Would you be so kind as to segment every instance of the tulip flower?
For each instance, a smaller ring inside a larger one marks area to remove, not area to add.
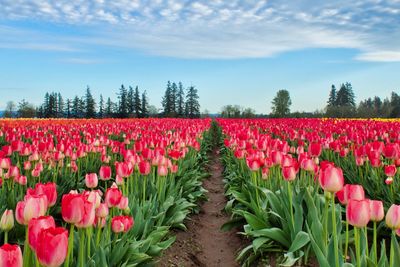
[[[145,176],[150,174],[151,168],[151,166],[149,162],[147,161],[140,161],[138,165],[139,171],[141,175],[145,175]]]
[[[38,182],[35,186],[35,189],[28,189],[27,192],[28,195],[45,195],[47,199],[49,207],[51,207],[55,205],[57,199],[57,195],[56,184],[52,182],[50,182],[45,184],[39,183]]]
[[[98,178],[96,173],[89,173],[91,174],[86,174],[85,179],[85,183],[88,188],[96,188],[98,184]]]
[[[99,176],[101,180],[105,181],[111,179],[111,167],[109,166],[101,166],[99,172]]]
[[[399,229],[400,227],[400,205],[398,205],[392,204],[386,214],[386,221],[385,221],[387,226],[392,229]]]
[[[133,227],[134,222],[132,217],[128,216],[116,216],[112,218],[111,226],[112,224],[112,229],[114,233],[127,232]]]
[[[0,220],[0,229],[5,232],[4,239],[4,243],[8,243],[8,233],[14,226],[14,219],[13,210],[8,210],[6,209],[3,214]]]
[[[309,149],[310,156],[315,157],[319,157],[322,151],[322,147],[321,143],[314,142],[310,144]]]
[[[23,266],[23,262],[22,253],[20,247],[17,245],[5,244],[0,247],[0,266],[3,267],[21,267]]]
[[[65,228],[59,227],[56,228],[52,227],[47,229],[42,230],[39,234],[36,253],[38,259],[41,264],[46,267],[53,267],[60,266],[65,260],[67,255],[68,245],[68,232]]]
[[[122,196],[122,192],[117,188],[119,187],[110,187],[112,188],[108,188],[105,195],[105,203],[107,203],[108,207],[117,207],[120,201]]]
[[[53,217],[49,216],[42,216],[37,218],[33,218],[28,224],[28,242],[33,251],[36,251],[39,235],[39,234],[42,230],[47,229],[53,227],[55,227],[55,222]]]
[[[286,181],[291,181],[295,180],[297,172],[296,171],[294,167],[292,166],[285,166],[287,167],[282,167],[282,174],[283,176]]]
[[[344,205],[348,205],[347,204],[350,199],[360,200],[363,200],[365,197],[364,188],[360,185],[346,184],[341,190],[336,193],[336,197],[337,196],[339,201]]]
[[[324,190],[325,191],[333,193],[340,191],[343,187],[344,183],[344,179],[342,169],[336,167],[330,166],[329,166],[324,169],[321,169],[320,172],[319,177],[319,181],[321,186]]]
[[[48,203],[47,198],[45,195],[35,195],[37,196],[26,195],[24,199],[24,201],[20,201],[17,203],[16,210],[16,219],[18,223],[23,225],[27,225],[29,221],[33,218],[38,218],[36,217],[44,216],[46,212],[48,207]]]
[[[370,207],[370,218],[372,222],[373,220],[373,248],[374,254],[373,252],[374,258],[374,262],[376,266],[378,261],[377,252],[377,222],[382,221],[384,217],[384,213],[383,202],[381,201],[375,200],[371,200],[369,201]]]
[[[384,171],[386,176],[389,177],[393,178],[395,175],[397,171],[397,169],[395,165],[388,165],[384,167]]]
[[[71,224],[75,224],[80,222],[81,221],[83,217],[85,212],[84,207],[84,199],[82,195],[80,194],[73,194],[69,193],[71,194],[65,194],[62,196],[61,207],[61,211],[64,222],[65,221]]]

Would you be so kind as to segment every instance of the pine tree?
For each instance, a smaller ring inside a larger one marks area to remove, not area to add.
[[[72,105],[71,114],[73,118],[78,118],[79,116],[80,111],[79,108],[80,100],[78,96],[75,96],[72,102]]]
[[[72,101],[68,98],[66,102],[66,114],[67,118],[71,118],[71,107]]]
[[[108,97],[106,105],[106,115],[108,118],[113,117],[113,106],[114,106],[113,102],[112,102],[110,97]]]
[[[102,118],[104,117],[104,100],[102,94],[100,94],[99,109],[99,117]]]
[[[119,115],[122,118],[126,118],[128,115],[128,104],[127,99],[128,101],[127,95],[127,91],[123,84],[122,86],[121,84],[118,97],[119,99],[118,107]]]
[[[84,103],[85,107],[84,106],[85,112],[85,117],[88,118],[94,118],[96,115],[96,108],[95,101],[91,93],[89,86],[87,86]]]
[[[178,87],[178,89],[176,98],[177,104],[176,102],[177,116],[179,117],[183,117],[185,112],[185,108],[184,91],[183,86],[181,82],[179,82]]]
[[[285,117],[290,114],[290,107],[292,103],[291,100],[290,96],[289,91],[285,90],[279,90],[276,95],[272,101],[272,115],[276,117]]]
[[[171,116],[174,117],[177,115],[177,100],[178,88],[176,83],[174,81],[171,86],[171,93],[170,97],[171,97],[170,101],[171,105]]]
[[[199,98],[197,89],[193,86],[190,86],[187,91],[186,98],[186,111],[187,117],[192,118],[199,118],[200,116],[200,105],[198,100]]]
[[[167,83],[167,87],[163,98],[162,100],[162,104],[164,117],[170,117],[172,112],[171,97],[172,92],[171,83],[169,80]]]
[[[61,117],[60,118],[64,117],[64,103],[61,93],[58,93],[58,104],[57,113],[57,117]]]
[[[50,96],[48,92],[47,91],[44,97],[43,110],[43,117],[48,118],[50,113],[49,108],[49,102]]]
[[[131,86],[129,86],[129,89],[127,95],[127,103],[129,116],[132,116],[134,112],[134,94],[133,87]]]
[[[331,90],[329,96],[328,103],[328,107],[332,107],[337,105],[337,99],[336,99],[337,97],[335,85],[332,85]]]
[[[133,100],[134,105],[134,109],[135,117],[137,118],[141,117],[141,103],[140,94],[138,86],[136,86],[134,94],[134,102]]]
[[[143,118],[145,118],[149,116],[149,111],[147,95],[146,91],[145,90],[142,94],[141,105],[141,114]]]

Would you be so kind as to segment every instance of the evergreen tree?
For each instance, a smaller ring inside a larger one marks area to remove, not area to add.
[[[87,86],[86,91],[84,103],[85,115],[86,118],[94,118],[96,115],[96,106],[95,101],[91,93],[89,86]]]
[[[128,117],[128,102],[127,91],[123,84],[122,86],[121,84],[118,97],[119,99],[118,107],[119,115],[121,118],[125,118]]]
[[[99,109],[99,117],[102,118],[104,117],[104,100],[102,94],[100,94]]]
[[[329,96],[328,103],[328,107],[332,107],[337,105],[336,92],[336,90],[335,85],[332,85],[331,90]]]
[[[133,100],[134,109],[134,113],[136,118],[140,118],[141,116],[141,109],[142,109],[141,105],[141,101],[140,94],[138,86],[135,87],[135,88]]]
[[[71,118],[71,109],[72,101],[68,98],[66,102],[66,114],[67,118]]]
[[[73,118],[77,118],[79,117],[80,109],[79,111],[80,100],[78,96],[75,96],[72,102],[72,105],[71,114]]]
[[[396,118],[400,117],[400,97],[396,92],[392,92],[391,95],[390,104],[391,108],[390,115],[391,118]]]
[[[181,82],[179,82],[178,87],[178,89],[176,98],[177,104],[176,102],[177,116],[179,117],[183,117],[185,112],[185,108],[184,91],[183,86]]]
[[[147,96],[146,97],[146,92],[145,90],[142,94],[141,103],[141,114],[143,118],[145,118],[149,116],[149,110]]]
[[[342,84],[339,91],[337,93],[337,106],[346,106],[355,107],[355,97],[351,84],[347,82],[346,84]]]
[[[129,116],[132,116],[134,112],[135,108],[134,99],[134,91],[132,86],[129,86],[129,89],[127,95],[127,103]]]
[[[176,117],[177,113],[177,102],[178,88],[176,83],[174,81],[171,86],[170,102],[171,104],[171,115],[172,117]]]
[[[200,109],[199,98],[197,89],[193,86],[190,86],[187,91],[186,98],[186,111],[187,117],[192,118],[199,118],[200,116]]]
[[[169,117],[172,116],[172,102],[171,104],[172,96],[172,92],[171,83],[169,80],[167,83],[167,86],[162,102],[163,113],[165,117]]]
[[[106,110],[106,115],[108,118],[113,117],[113,106],[114,106],[113,102],[112,102],[110,97],[108,97],[105,110]]]
[[[50,96],[48,92],[47,91],[44,97],[44,102],[42,106],[43,106],[43,117],[47,118],[47,116],[48,118],[50,113],[49,108],[49,102]]]
[[[58,100],[57,103],[57,117],[61,118],[64,117],[64,102],[61,94],[60,91],[57,95]]]

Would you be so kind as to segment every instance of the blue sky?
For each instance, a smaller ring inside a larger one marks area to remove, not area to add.
[[[45,91],[60,91],[65,98],[83,94],[87,84],[95,95],[115,98],[120,84],[138,85],[141,90],[147,90],[151,104],[159,107],[167,80],[181,81],[187,86],[194,84],[199,90],[201,108],[217,113],[224,104],[235,104],[253,108],[260,113],[269,113],[272,99],[278,89],[288,89],[293,101],[292,110],[311,111],[325,106],[331,84],[339,84],[348,81],[352,83],[358,101],[366,97],[376,95],[384,97],[400,89],[400,0],[311,1],[299,0],[293,1],[273,0],[269,1],[235,0],[230,1],[126,0],[81,0],[77,1],[61,0],[0,0],[0,109],[4,108],[6,100],[20,101],[22,97],[35,104],[41,104]]]

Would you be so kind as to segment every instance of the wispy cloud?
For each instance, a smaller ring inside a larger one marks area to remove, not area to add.
[[[211,1],[201,0],[196,1],[160,0],[147,1],[131,0],[79,0],[75,1],[63,0],[0,0],[0,16],[3,22],[20,21],[52,22],[56,25],[70,25],[84,30],[84,34],[34,32],[21,26],[14,26],[0,41],[0,48],[8,48],[71,51],[89,49],[96,46],[122,47],[129,49],[139,49],[148,54],[187,58],[231,58],[264,57],[273,56],[283,52],[309,48],[357,48],[360,54],[354,59],[368,61],[400,61],[400,2],[396,0],[362,0],[352,1],[342,0],[321,2],[317,5],[306,0],[295,1],[289,4],[282,0],[275,1],[237,0],[228,1],[218,0]],[[20,39],[21,32],[25,34],[22,42]],[[5,28],[0,27],[0,34]]]

